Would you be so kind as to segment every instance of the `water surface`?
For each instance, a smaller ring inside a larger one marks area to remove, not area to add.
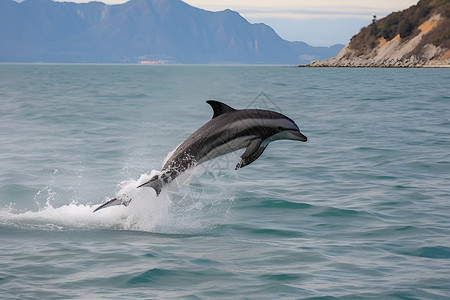
[[[450,72],[442,69],[335,69],[250,66],[35,65],[1,64],[0,69],[0,258],[0,299],[150,299],[154,298],[335,299],[448,299],[450,295],[450,150]],[[217,99],[237,108],[257,107],[279,110],[296,121],[309,142],[279,141],[272,143],[255,163],[235,172],[239,152],[212,161],[194,172],[190,184],[172,187],[157,198],[149,190],[135,191],[137,199],[128,207],[114,207],[92,214],[94,208],[123,189],[133,193],[133,184],[160,168],[167,154],[212,116],[207,99]]]

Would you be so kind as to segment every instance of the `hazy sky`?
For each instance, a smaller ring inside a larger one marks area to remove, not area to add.
[[[272,27],[282,38],[292,41],[303,41],[315,46],[330,45],[337,43],[347,44],[352,36],[359,32],[360,28],[369,24],[374,13],[380,18],[385,16],[391,12],[405,9],[412,5],[416,4],[419,0],[183,0],[191,5],[202,9],[214,11],[223,10],[227,8],[238,12],[251,23],[264,23]],[[127,2],[127,0],[102,0],[109,4],[115,4]],[[71,0],[75,2],[89,2],[89,0]]]
[[[184,0],[189,4],[203,9],[215,11],[228,8],[237,11],[251,23],[264,23],[272,27],[282,38],[292,41],[303,41],[315,46],[324,45],[331,45],[337,43],[347,44],[350,38],[364,26],[370,24],[374,12],[379,19],[392,12],[405,9],[412,5],[416,4],[419,0]]]

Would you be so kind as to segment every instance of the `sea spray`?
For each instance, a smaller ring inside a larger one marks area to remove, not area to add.
[[[211,183],[218,178],[204,167],[198,167],[190,170],[163,189],[159,197],[152,188],[135,188],[140,184],[155,176],[159,171],[154,170],[148,174],[142,174],[138,180],[130,179],[123,181],[118,185],[119,190],[114,197],[119,197],[125,195],[132,200],[127,207],[120,205],[108,207],[93,213],[98,204],[81,204],[73,201],[68,204],[57,207],[52,200],[59,195],[48,187],[38,191],[34,199],[46,194],[45,205],[40,205],[37,211],[28,210],[24,211],[17,211],[12,204],[0,210],[1,225],[11,225],[23,229],[54,230],[102,230],[106,229],[140,231],[176,234],[181,233],[188,233],[209,230],[214,223],[210,218],[214,216],[214,212],[218,213],[220,220],[227,213],[234,198],[224,191],[222,185],[215,185]],[[203,181],[207,185],[202,185]]]
[[[0,216],[2,224],[11,224],[23,228],[35,228],[56,230],[63,230],[80,229],[84,230],[97,229],[107,229],[151,231],[167,213],[171,202],[167,194],[157,197],[153,190],[149,189],[135,189],[136,185],[154,175],[155,171],[149,175],[143,174],[139,180],[129,180],[125,181],[120,184],[121,188],[117,194],[118,195],[126,194],[134,199],[128,207],[120,206],[112,207],[99,212],[93,213],[94,208],[99,205],[81,204],[74,202],[58,207],[53,206],[51,199],[56,195],[53,193],[49,193],[45,206],[39,207],[38,211],[30,211],[18,212],[13,210],[13,205],[0,209]],[[36,195],[42,194],[42,189]]]

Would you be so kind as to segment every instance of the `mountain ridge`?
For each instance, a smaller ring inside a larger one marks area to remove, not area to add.
[[[283,40],[272,28],[262,23],[251,24],[237,12],[228,9],[216,12],[199,9],[179,0],[132,0],[123,4],[109,5],[99,2],[92,2],[81,4],[69,2],[54,2],[50,0],[26,0],[20,3],[9,0],[0,0],[0,41],[0,62],[99,62],[132,63],[144,60],[153,61],[164,61],[172,63],[209,63],[292,64],[307,63],[314,59],[322,59],[334,56],[344,45],[335,45],[331,47],[314,47],[302,42],[291,42]]]

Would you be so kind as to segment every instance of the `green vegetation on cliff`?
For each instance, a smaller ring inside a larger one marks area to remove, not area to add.
[[[403,11],[395,12],[380,20],[373,20],[372,24],[361,29],[360,33],[352,37],[349,46],[351,49],[356,50],[361,54],[369,52],[379,44],[380,38],[384,38],[388,41],[398,35],[403,39],[408,39],[417,35],[420,31],[418,27],[433,15],[439,13],[446,20],[440,23],[433,33],[426,36],[422,42],[425,44],[429,43],[446,48],[450,48],[450,0],[421,0],[415,5]]]

